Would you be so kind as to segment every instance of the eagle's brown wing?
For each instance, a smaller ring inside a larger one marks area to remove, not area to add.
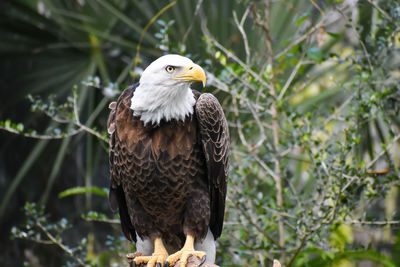
[[[201,140],[206,160],[208,181],[211,199],[211,214],[209,226],[215,238],[218,238],[221,234],[223,225],[228,173],[229,147],[229,135],[227,122],[221,106],[216,98],[212,94],[204,93],[206,94],[201,94],[196,103],[195,109],[199,125]]]
[[[128,112],[121,112],[128,108],[125,104],[132,96],[134,91],[138,84],[132,86],[125,89],[116,102],[112,102],[109,107],[111,109],[107,124],[108,132],[110,135],[109,150],[110,178],[111,178],[110,185],[109,199],[111,210],[115,212],[119,211],[122,230],[127,239],[136,242],[136,234],[135,229],[132,224],[130,218],[128,211],[124,192],[122,186],[122,178],[115,163],[115,148],[118,144],[119,141],[117,127],[117,116],[123,116]]]

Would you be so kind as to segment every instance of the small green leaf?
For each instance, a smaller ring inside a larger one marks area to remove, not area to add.
[[[24,125],[22,123],[18,123],[16,126],[16,129],[20,132],[22,132],[24,129]]]
[[[7,119],[4,124],[5,129],[6,128],[10,128],[11,126],[11,120]]]
[[[157,20],[157,23],[161,26],[165,27],[166,25],[165,21],[161,20]]]
[[[221,52],[220,51],[216,51],[215,54],[215,58],[219,59],[221,55]]]
[[[69,196],[79,194],[84,194],[88,193],[95,194],[100,196],[107,197],[108,195],[108,190],[104,188],[101,188],[93,186],[91,187],[74,187],[66,190],[58,194],[59,198],[63,198]]]
[[[361,80],[364,81],[368,81],[368,80],[370,77],[370,73],[366,71],[362,71],[364,72],[361,72]]]
[[[310,47],[312,48],[309,48],[307,53],[309,58],[314,60],[318,62],[318,63],[322,62],[323,58],[323,54],[321,50],[319,48],[315,47]]]
[[[340,39],[344,36],[341,34],[337,33],[327,32],[328,35],[336,39]]]
[[[310,13],[311,12],[305,12],[304,14],[303,12],[303,16],[302,14],[298,20],[297,19],[296,25],[299,26],[309,17]]]

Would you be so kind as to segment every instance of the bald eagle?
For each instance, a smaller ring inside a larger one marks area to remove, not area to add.
[[[189,256],[193,255],[210,262],[215,260],[215,239],[221,235],[223,224],[228,174],[229,136],[227,122],[220,104],[212,94],[206,93],[202,94],[190,88],[191,82],[200,81],[205,87],[206,79],[204,70],[188,58],[177,55],[167,55],[159,58],[153,62],[144,70],[138,83],[125,89],[116,102],[110,104],[111,111],[108,121],[108,131],[111,136],[109,157],[111,178],[109,200],[112,211],[119,212],[123,232],[129,240],[136,242],[137,251],[147,255],[134,258],[134,264],[146,263],[150,266],[172,266],[179,260],[184,267]]]

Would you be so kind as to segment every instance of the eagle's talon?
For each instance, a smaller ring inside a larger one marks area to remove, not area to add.
[[[187,235],[185,243],[182,249],[175,253],[169,256],[166,260],[168,264],[167,266],[169,266],[173,265],[178,261],[180,261],[180,266],[185,267],[187,263],[188,259],[191,255],[197,257],[203,261],[203,257],[204,259],[206,255],[206,252],[202,251],[196,251],[194,248],[194,242],[195,238],[191,235]]]
[[[204,264],[206,260],[206,255],[204,255],[201,259],[201,263],[198,265],[200,266]]]
[[[147,264],[147,266],[152,267],[160,267],[162,266],[161,262],[164,262],[165,258],[166,260],[167,255],[154,254],[151,256],[145,256],[139,257],[135,259],[137,261],[133,262],[137,265],[132,265],[137,267],[140,266],[142,265],[140,264]]]
[[[164,266],[164,267],[168,267],[172,266],[177,263],[176,262],[180,261],[180,266],[184,267],[187,265],[188,259],[191,255],[192,255],[201,259],[201,264],[199,265],[203,264],[206,259],[206,257],[205,252],[201,251],[189,250],[181,250],[169,256],[165,265]]]
[[[143,264],[147,264],[148,267],[161,267],[163,262],[167,259],[168,255],[168,253],[164,246],[161,238],[156,238],[154,241],[154,251],[152,255],[150,256],[139,256],[135,257],[132,261],[132,266],[137,267],[135,266],[140,266]]]

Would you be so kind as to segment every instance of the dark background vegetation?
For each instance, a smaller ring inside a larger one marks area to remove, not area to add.
[[[138,80],[141,70],[157,57],[167,53],[177,53],[188,56],[207,70],[208,85],[204,91],[212,92],[219,98],[229,122],[231,135],[231,162],[229,192],[224,232],[219,241],[217,263],[223,266],[271,266],[274,257],[286,266],[400,266],[399,158],[400,4],[397,0],[319,0],[201,1],[87,0],[2,0],[0,4],[0,150],[0,252],[0,266],[125,266],[125,253],[135,249],[122,237],[117,217],[111,214],[107,201],[108,163],[106,124],[109,103],[128,85]]]

